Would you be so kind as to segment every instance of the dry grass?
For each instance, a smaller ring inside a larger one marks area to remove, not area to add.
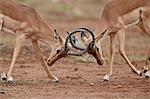
[[[0,35],[0,48],[2,48],[2,46],[8,46],[8,47],[14,46],[15,43],[15,37],[11,37],[8,35],[8,36],[2,36]],[[1,34],[1,33],[0,33]]]

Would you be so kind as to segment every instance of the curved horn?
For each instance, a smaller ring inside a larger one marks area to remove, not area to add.
[[[73,35],[74,36],[70,35],[70,39],[69,39],[72,46],[77,49],[80,50],[85,50],[83,49],[82,49],[78,47],[75,45],[76,41],[76,37]],[[67,30],[67,34],[69,35],[70,34]]]
[[[95,41],[95,37],[93,32],[87,28],[86,28],[82,27],[84,28],[79,28],[76,30],[72,32],[71,33],[67,32],[69,34],[67,38],[66,37],[65,46],[65,51],[69,53],[66,54],[70,55],[81,56],[87,52],[87,49],[88,51],[90,47],[91,49],[94,45]],[[90,44],[89,44],[87,48],[81,48],[75,45],[72,39],[72,35],[76,33],[83,33],[85,35],[84,31],[85,32],[86,30],[88,34],[89,33],[92,37],[92,40]],[[72,52],[68,52],[68,49],[67,44],[70,40],[70,42],[73,48],[77,49],[83,51],[78,53]]]
[[[95,42],[96,42],[102,38],[107,31],[107,29],[99,35],[95,40]]]
[[[72,38],[72,35],[70,35],[70,42],[73,48],[80,50],[85,50],[85,48],[81,48],[77,46],[74,42]],[[83,32],[82,30],[81,32]]]
[[[95,39],[94,33],[89,29],[85,27],[77,28],[80,30],[84,30],[88,32],[89,32],[92,37],[92,41],[96,40]],[[85,35],[85,34],[84,33],[84,35]]]
[[[77,31],[77,30],[70,33],[68,32],[69,35],[68,35],[68,37],[66,38],[66,41],[65,41],[65,50],[67,52],[67,55],[81,56],[87,52],[87,48],[80,48],[74,44],[73,40],[72,40],[72,35],[83,31]],[[67,45],[68,45],[67,43],[70,41],[70,42],[73,48],[79,49],[78,50],[81,50],[80,52],[76,52],[76,53],[74,52],[73,51],[70,50],[69,52],[68,49]],[[70,51],[72,51],[70,52]],[[83,51],[81,52],[81,51]]]
[[[72,33],[82,31],[80,33],[81,39],[83,35],[87,35],[83,32],[87,31],[87,33],[88,33],[92,36],[92,40],[90,44],[88,45],[88,49],[90,45],[90,47],[93,47],[95,42],[95,37],[93,32],[89,29],[85,27],[80,27],[82,28],[78,28],[74,31],[70,33],[71,34]],[[69,36],[70,38],[70,40],[72,47],[74,47],[75,49],[82,50],[86,50],[84,48],[80,48],[74,44],[72,40],[71,39],[72,39],[71,35]]]
[[[80,27],[82,28],[78,28],[78,30],[83,30],[88,32],[88,34],[89,32],[92,37],[92,40],[90,44],[89,44],[87,48],[93,48],[95,41],[95,37],[93,32],[89,29],[85,27]],[[85,33],[82,34],[85,35]],[[81,36],[82,36],[82,35],[81,34]]]
[[[80,30],[75,30],[77,31],[74,31],[70,33],[69,34],[67,38],[66,37],[65,46],[65,51],[67,47],[67,43],[69,42],[69,39],[72,46],[73,47],[80,50],[85,50],[85,48],[80,48],[75,45],[72,40],[72,37],[71,37],[73,34],[81,32]]]
[[[84,32],[83,30],[80,34],[80,36],[81,38],[85,36],[87,37],[85,33]]]

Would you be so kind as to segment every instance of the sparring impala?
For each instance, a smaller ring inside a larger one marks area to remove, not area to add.
[[[52,53],[57,53],[59,52],[55,52],[55,50],[57,47],[58,46],[59,48],[59,50],[61,50],[64,40],[64,38],[57,33],[52,34],[54,33],[53,32],[50,27],[46,24],[35,10],[36,9],[31,8],[31,7],[20,4],[17,3],[12,0],[0,0],[0,30],[6,33],[16,34],[16,42],[12,60],[10,67],[6,75],[4,72],[1,76],[2,79],[5,80],[9,81],[13,81],[12,74],[12,70],[14,66],[15,62],[20,50],[20,48],[25,39],[29,39],[32,43],[38,58],[41,63],[41,64],[46,72],[48,77],[54,81],[58,81],[58,78],[54,76],[48,68],[47,63],[44,58],[39,46],[38,41],[44,42],[46,44],[51,48],[51,53],[49,59],[53,56]],[[55,56],[56,58],[56,59],[51,60],[51,62],[55,63],[57,57],[61,56],[61,53],[62,52],[63,54],[63,51],[62,51],[60,52],[59,53],[60,55]],[[55,45],[55,38],[60,41],[60,44],[56,46]]]
[[[133,25],[137,25],[141,30],[142,28],[143,32],[149,36],[150,36],[150,0],[109,0],[106,4],[103,10],[102,14],[98,23],[96,27],[95,34],[96,36],[95,43],[94,47],[90,49],[91,53],[89,54],[93,54],[96,58],[99,64],[103,64],[104,62],[104,60],[101,49],[101,42],[108,37],[110,37],[110,60],[109,69],[108,73],[104,76],[104,80],[108,81],[110,78],[113,72],[113,66],[114,56],[115,50],[116,36],[118,36],[119,46],[119,52],[120,54],[125,60],[130,67],[132,71],[138,75],[142,75],[142,72],[137,69],[131,62],[128,58],[124,50],[125,43],[124,45],[125,39],[125,29],[130,26]],[[146,66],[144,68],[144,73],[146,77],[150,77],[150,73],[148,71],[148,65],[150,65],[148,61],[150,61],[150,58],[147,58]],[[82,40],[87,44],[89,43],[90,37],[88,38],[82,31]],[[81,30],[85,30],[83,29],[78,29]]]

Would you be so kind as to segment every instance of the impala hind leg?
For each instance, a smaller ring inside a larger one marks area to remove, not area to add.
[[[21,45],[25,38],[25,36],[23,33],[22,35],[18,35],[16,39],[16,43],[13,55],[12,61],[9,69],[7,74],[2,74],[1,77],[3,80],[7,80],[7,82],[12,82],[13,80],[12,75],[11,77],[12,73],[12,70],[13,68],[18,55],[21,47]]]
[[[110,77],[111,75],[112,77],[113,69],[113,64],[115,51],[115,46],[116,38],[116,34],[114,33],[113,35],[113,32],[110,36],[110,61],[109,59],[110,62],[109,67],[109,71],[104,77],[104,81],[109,81]]]
[[[125,43],[125,28],[121,29],[117,34],[118,34],[119,46],[119,52],[120,54],[125,60],[130,67],[133,72],[139,75],[142,75],[141,71],[137,70],[136,68],[131,62],[128,58],[126,54],[125,53],[124,49]]]
[[[48,78],[53,79],[54,82],[58,82],[58,78],[52,74],[48,68],[47,63],[46,63],[41,50],[38,44],[38,42],[39,41],[35,40],[33,41],[32,42],[33,46],[35,50],[36,54],[38,58],[45,70],[47,74]]]
[[[3,22],[3,18],[1,14],[0,16],[0,31],[2,30]],[[1,79],[6,80],[6,78],[7,78],[5,73],[2,73],[1,75]]]
[[[4,16],[0,15],[0,30],[1,32],[2,28],[4,22],[3,17]]]
[[[145,78],[150,78],[150,71],[148,71],[148,67],[150,66],[150,49],[148,55],[145,66],[144,67],[144,74]]]

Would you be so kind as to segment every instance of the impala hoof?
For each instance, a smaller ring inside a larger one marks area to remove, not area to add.
[[[105,75],[104,77],[104,81],[109,81],[110,76],[109,75]]]
[[[60,81],[57,79],[56,79],[51,82],[57,83]]]
[[[150,78],[150,71],[148,71],[144,73],[144,77],[146,78]]]
[[[142,72],[138,70],[137,73],[137,75],[142,76]]]
[[[52,76],[55,78],[51,81],[55,83],[58,82],[59,82],[59,80],[56,76]]]
[[[4,73],[1,74],[1,79],[5,81],[7,81],[7,75]]]
[[[13,82],[13,77],[11,76],[9,77],[7,77],[7,82]]]
[[[142,72],[141,71],[137,71],[137,74],[140,76],[142,76]]]
[[[6,75],[8,74],[2,73],[1,75],[1,79],[8,82],[13,82],[13,77],[11,76]]]

